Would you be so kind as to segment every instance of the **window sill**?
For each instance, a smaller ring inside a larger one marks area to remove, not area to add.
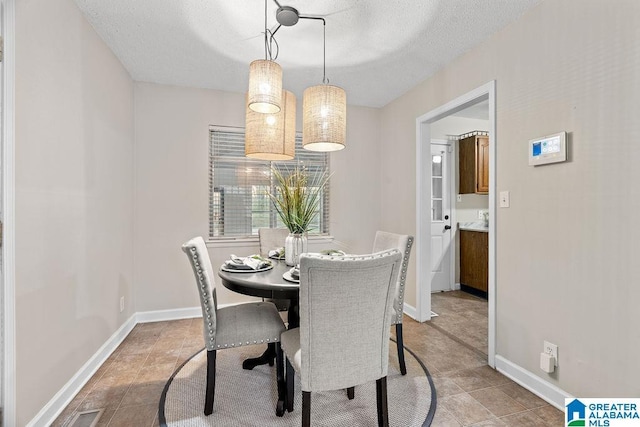
[[[257,245],[260,243],[258,237],[238,238],[228,237],[230,238],[226,238],[218,238],[214,240],[210,239],[206,241],[206,246],[209,248],[218,248],[239,247],[243,247]],[[317,235],[308,237],[308,241],[315,243],[324,242],[331,243],[334,241],[334,237],[331,235]]]

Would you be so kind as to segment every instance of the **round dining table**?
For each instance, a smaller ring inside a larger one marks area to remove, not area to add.
[[[277,299],[286,299],[297,302],[299,290],[299,283],[286,280],[283,276],[292,268],[282,260],[270,259],[274,267],[265,271],[258,271],[254,272],[245,270],[231,271],[220,269],[218,273],[224,287],[238,293],[258,297]]]

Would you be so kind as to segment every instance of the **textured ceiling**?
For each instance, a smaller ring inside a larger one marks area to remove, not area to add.
[[[447,63],[514,21],[541,0],[315,0],[280,0],[280,4],[294,7],[303,15],[322,16],[326,18],[326,54],[327,76],[331,83],[342,87],[347,91],[347,104],[380,107],[385,105],[434,73]],[[253,59],[264,59],[264,0],[75,0],[92,25],[124,65],[134,80],[156,83],[244,92],[248,85],[248,65]],[[323,30],[321,21],[301,19],[294,27],[281,27],[275,36],[279,46],[278,62],[283,68],[283,85],[300,99],[305,88],[322,82]],[[268,27],[272,29],[277,25],[275,14],[277,6],[273,0],[267,0]]]

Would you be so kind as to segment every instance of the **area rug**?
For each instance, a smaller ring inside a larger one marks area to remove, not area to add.
[[[277,390],[275,376],[275,367],[259,366],[250,371],[241,369],[243,359],[258,356],[263,349],[259,345],[219,351],[217,355],[217,364],[214,412],[209,417],[203,414],[205,393],[206,351],[199,351],[176,370],[165,386],[159,405],[159,420],[162,427],[241,426],[301,426],[301,390],[297,376],[294,411],[281,417],[275,416],[275,406],[277,399]],[[390,342],[390,358],[387,382],[388,392],[389,422],[391,426],[429,426],[435,413],[436,405],[436,394],[432,379],[426,367],[409,349],[405,347],[407,375],[402,376],[399,371],[395,342]],[[323,426],[372,426],[377,424],[375,381],[355,387],[355,399],[348,400],[345,390],[317,393],[312,393],[311,406],[312,425]]]

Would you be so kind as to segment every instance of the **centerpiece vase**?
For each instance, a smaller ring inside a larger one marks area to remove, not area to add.
[[[307,244],[308,242],[306,233],[290,233],[285,240],[285,263],[289,266],[295,266],[299,264],[299,260],[300,254],[307,252]]]

